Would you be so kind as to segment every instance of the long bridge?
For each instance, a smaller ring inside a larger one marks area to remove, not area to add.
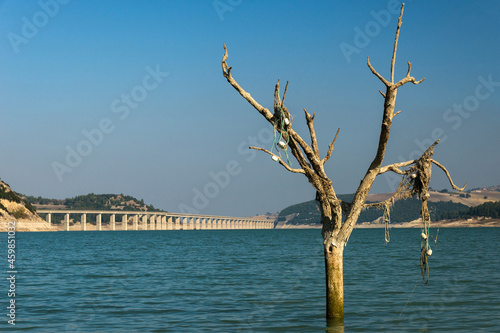
[[[37,214],[41,215],[45,215],[45,219],[50,225],[54,215],[64,215],[63,221],[64,231],[70,231],[70,214],[76,214],[80,215],[80,230],[84,231],[88,230],[87,214],[92,214],[96,215],[95,226],[95,230],[99,231],[103,230],[103,215],[109,215],[109,227],[105,230],[198,230],[221,229],[270,229],[274,228],[274,221],[266,219],[220,216],[204,215],[186,214],[163,212],[131,211],[68,210],[37,210]]]

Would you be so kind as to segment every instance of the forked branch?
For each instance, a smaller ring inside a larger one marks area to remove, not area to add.
[[[394,84],[394,72],[397,49],[399,37],[400,30],[402,23],[402,19],[404,8],[404,2],[401,7],[400,15],[398,21],[396,32],[392,58],[391,63],[390,74],[391,78],[390,82],[388,81],[380,74],[374,69],[370,62],[369,57],[367,59],[367,64],[371,71],[376,76],[383,82],[385,86],[389,88],[391,87],[398,88],[406,83],[411,82],[414,84],[419,84],[425,80],[425,78],[418,81],[414,78],[410,76],[411,70],[411,64],[412,63],[408,62],[408,70],[406,76],[401,80]],[[379,91],[385,99],[387,95]]]

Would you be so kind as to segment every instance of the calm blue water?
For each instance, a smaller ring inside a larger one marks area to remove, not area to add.
[[[14,329],[7,324],[8,287],[6,281],[7,233],[0,234],[0,255],[4,257],[0,287],[1,316],[0,331],[57,332],[325,332],[324,272],[320,230],[209,230],[205,231],[131,231],[95,232],[17,233],[16,325]],[[424,286],[421,281],[419,265],[420,229],[396,229],[391,231],[391,243],[384,245],[383,229],[358,229],[354,231],[344,253],[345,309],[345,332],[500,332],[500,268],[499,249],[500,229],[479,228],[475,229],[440,229],[438,243],[430,260],[430,283]]]

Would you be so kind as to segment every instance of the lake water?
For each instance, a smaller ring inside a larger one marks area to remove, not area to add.
[[[1,314],[0,331],[51,332],[325,332],[324,269],[320,230],[207,230],[203,231],[130,231],[94,232],[16,233],[16,327],[7,324],[8,288],[7,275],[7,233],[0,234],[0,255],[4,257],[0,290]],[[500,332],[500,261],[499,250],[500,228],[476,228],[472,229],[440,229],[437,246],[430,258],[430,284],[423,285],[419,267],[420,229],[392,229],[390,244],[384,244],[384,229],[355,229],[344,253],[345,315],[345,332]]]

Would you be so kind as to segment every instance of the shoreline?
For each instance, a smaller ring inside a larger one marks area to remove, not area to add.
[[[478,218],[480,219],[456,220],[451,220],[431,221],[430,226],[432,228],[459,228],[482,227],[490,228],[491,227],[500,227],[500,219],[484,218]],[[409,222],[399,223],[389,223],[389,228],[422,228],[422,222],[420,219]],[[316,224],[312,225],[285,225],[282,227],[276,229],[321,229],[321,224]],[[357,223],[354,228],[364,229],[377,228],[385,228],[385,224],[377,224],[366,222]]]
[[[431,221],[430,228],[473,228],[477,227],[482,228],[500,227],[500,219],[484,218],[460,220],[453,220]],[[29,219],[25,220],[16,221],[16,232],[65,232],[63,224],[53,225],[48,225],[43,219]],[[422,228],[422,221],[420,219],[409,222],[401,223],[389,223],[389,228]],[[275,229],[322,229],[321,224],[305,225],[288,225],[286,224]],[[355,224],[355,229],[372,229],[385,228],[385,224],[365,222]],[[7,221],[0,218],[0,232],[8,232]],[[82,231],[80,223],[78,222],[70,226],[70,231]],[[87,223],[87,231],[97,231],[97,226]],[[109,225],[105,224],[102,227],[102,231],[112,231]],[[115,231],[123,231],[119,226]],[[209,230],[218,230],[216,229],[206,229]]]

